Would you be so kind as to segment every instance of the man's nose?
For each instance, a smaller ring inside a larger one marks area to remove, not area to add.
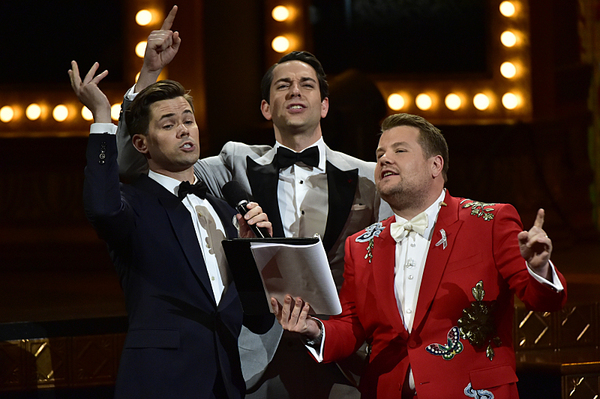
[[[182,137],[189,136],[189,132],[188,127],[184,124],[186,123],[182,123],[180,124],[179,124],[177,132],[178,136],[178,137]]]

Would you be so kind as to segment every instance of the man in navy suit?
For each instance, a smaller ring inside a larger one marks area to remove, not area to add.
[[[253,320],[243,315],[241,304],[223,252],[221,240],[238,235],[236,224],[242,237],[254,236],[249,226],[254,224],[272,231],[270,222],[257,203],[248,204],[249,212],[243,217],[221,200],[205,193],[206,187],[191,185],[195,180],[193,166],[200,156],[199,130],[195,120],[192,99],[178,82],[162,81],[149,86],[139,94],[126,115],[134,147],[148,159],[149,173],[142,175],[131,185],[119,185],[115,127],[111,122],[109,101],[97,86],[108,71],[94,76],[98,68],[96,62],[82,81],[74,61],[69,73],[73,89],[81,101],[95,114],[87,150],[87,166],[85,170],[84,201],[86,214],[100,236],[107,242],[123,288],[129,320],[129,329],[122,354],[116,386],[116,398],[240,398],[244,396],[245,386],[241,370],[237,342],[242,325],[266,321],[261,318]],[[265,324],[270,328],[271,317]]]

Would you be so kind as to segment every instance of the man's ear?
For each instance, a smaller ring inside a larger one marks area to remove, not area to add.
[[[270,105],[267,101],[263,99],[261,102],[261,110],[262,114],[266,120],[270,120],[272,119],[272,115],[270,111]]]
[[[321,118],[325,118],[327,116],[329,108],[329,98],[327,97],[323,99],[321,103]]]
[[[147,137],[147,136],[140,134],[135,134],[132,138],[132,143],[136,150],[141,153],[146,155],[148,154]]]
[[[431,172],[433,177],[437,177],[441,175],[443,170],[444,162],[443,158],[441,155],[437,155],[433,157],[432,156]]]

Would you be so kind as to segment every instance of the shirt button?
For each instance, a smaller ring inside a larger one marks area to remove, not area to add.
[[[408,278],[409,280],[413,280],[414,276],[413,278],[413,275],[409,275]]]
[[[304,209],[303,211],[302,209],[301,214],[304,215],[305,213]]]
[[[301,181],[300,179],[299,184],[303,184],[304,183],[302,179]]]
[[[211,280],[214,281],[215,281],[215,277],[213,276],[211,276]]]
[[[406,313],[409,314],[413,313],[412,312],[412,309],[408,308],[410,309],[406,309]]]
[[[411,243],[410,244],[411,247],[415,247],[416,245],[417,244],[413,242]]]

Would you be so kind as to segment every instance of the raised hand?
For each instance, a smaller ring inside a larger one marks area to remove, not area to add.
[[[524,231],[518,234],[519,243],[521,254],[528,263],[531,268],[538,274],[545,277],[549,276],[549,270],[548,263],[552,250],[552,242],[543,229],[544,219],[545,213],[543,209],[539,209],[533,227],[528,231]]]
[[[177,31],[173,32],[171,28],[174,22],[178,7],[175,5],[164,20],[160,30],[155,30],[151,32],[148,38],[144,57],[144,61],[138,82],[136,84],[135,91],[138,92],[156,81],[162,69],[170,63],[178,52],[181,43],[181,39]]]
[[[98,62],[94,63],[82,81],[78,68],[77,61],[72,61],[71,64],[72,69],[68,70],[68,74],[70,78],[72,88],[80,101],[93,113],[95,122],[100,123],[111,123],[110,107],[111,107],[108,99],[98,86],[101,80],[108,75],[108,69],[99,74],[94,76],[99,66]]]

